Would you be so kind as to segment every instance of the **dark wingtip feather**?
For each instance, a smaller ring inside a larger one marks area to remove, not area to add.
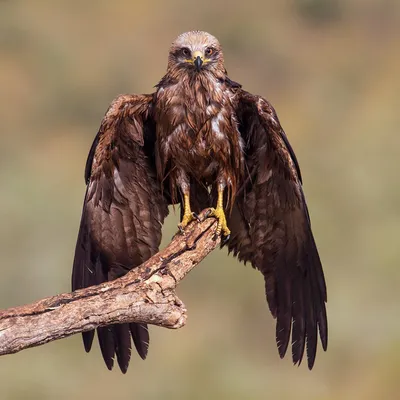
[[[131,323],[129,325],[135,347],[140,357],[144,360],[146,359],[148,353],[149,343],[149,339],[150,341],[149,335],[148,328],[146,324],[141,324]]]
[[[278,349],[279,354],[282,359],[285,355],[286,354],[289,343],[291,327],[291,323],[292,317],[290,312],[283,312],[278,309],[278,313],[276,327],[276,341]]]
[[[111,327],[102,327],[97,329],[98,337],[99,344],[104,361],[108,369],[111,370],[113,369],[114,361],[115,349],[113,335]]]
[[[282,359],[285,356],[289,343],[292,324],[292,293],[291,280],[286,274],[286,265],[280,265],[277,274],[277,285],[276,292],[278,301],[276,331],[276,340],[279,354]]]
[[[310,324],[307,330],[307,355],[308,367],[311,371],[313,367],[315,362],[316,357],[317,345],[317,326],[315,322],[314,324]]]
[[[308,368],[311,370],[313,367],[315,361],[317,344],[318,339],[317,328],[317,319],[315,313],[315,303],[316,299],[313,290],[312,282],[308,281],[311,276],[310,272],[306,276],[307,280],[304,286],[305,311],[306,335],[306,344],[307,354]]]
[[[307,331],[307,352],[308,368],[311,370],[313,367],[315,362],[317,347],[317,327],[316,323],[314,324],[310,324],[309,328]]]
[[[112,328],[114,335],[115,348],[115,352],[117,357],[117,361],[120,368],[121,372],[125,374],[127,372],[131,356],[131,341],[129,328],[128,324],[121,324],[115,325]]]
[[[319,330],[321,342],[323,350],[325,351],[327,350],[328,342],[328,326],[327,320],[326,307],[324,303],[322,303],[322,307],[319,318],[318,323]]]
[[[84,345],[85,350],[87,353],[90,352],[92,345],[95,332],[93,329],[92,331],[84,332],[82,334]]]
[[[279,355],[282,360],[285,356],[287,351],[288,345],[288,341],[287,343],[279,342],[279,340],[277,340],[277,346]]]
[[[305,328],[304,309],[304,305],[302,287],[298,284],[293,286],[293,297],[292,312],[293,316],[292,329],[292,358],[294,365],[300,365],[304,354],[305,344]]]
[[[276,327],[276,341],[280,358],[284,358],[285,354],[286,354],[289,342],[290,332],[291,316],[288,317],[290,318],[285,317],[281,319],[279,315],[278,314],[278,319]]]
[[[316,354],[317,353],[312,354],[314,355],[308,356],[308,369],[311,371],[313,368],[315,362]]]

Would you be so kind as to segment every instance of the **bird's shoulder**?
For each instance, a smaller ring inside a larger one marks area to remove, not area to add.
[[[148,120],[152,113],[154,98],[154,94],[122,94],[113,99],[108,108],[101,122],[100,127],[91,147],[87,160],[85,171],[85,181],[88,182],[93,172],[98,166],[102,165],[116,154],[115,149],[118,153],[118,157],[129,158],[130,150],[134,144],[143,146],[144,142],[143,133],[144,124]]]

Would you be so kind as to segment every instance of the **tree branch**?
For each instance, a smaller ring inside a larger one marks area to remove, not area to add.
[[[184,326],[187,316],[185,306],[175,293],[176,285],[219,244],[220,238],[214,239],[216,228],[216,219],[208,218],[201,222],[189,224],[184,235],[176,235],[168,246],[140,266],[132,270],[122,277],[110,282],[40,300],[31,304],[0,311],[0,355],[15,353],[29,347],[37,346],[81,332],[87,331],[110,324],[132,322],[152,324],[173,329]]]

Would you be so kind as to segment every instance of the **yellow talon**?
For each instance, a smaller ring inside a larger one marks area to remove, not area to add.
[[[184,228],[188,226],[190,222],[197,220],[198,222],[199,218],[196,214],[191,211],[190,203],[189,194],[185,194],[184,197],[184,214],[180,223],[178,226],[179,231],[182,233],[184,232]]]
[[[223,207],[223,188],[219,188],[218,191],[217,205],[215,209],[211,207],[208,211],[207,215],[210,216],[216,217],[218,221],[216,233],[216,237],[217,236],[221,235],[221,231],[226,240],[228,240],[231,233],[230,229],[228,228],[225,213]]]
[[[218,236],[222,234],[225,237],[229,237],[231,233],[230,229],[228,228],[225,213],[222,207],[221,207],[214,208],[210,208],[207,213],[208,217],[213,217],[217,218],[218,222],[217,226],[216,235]]]
[[[185,227],[186,228],[189,223],[198,219],[196,218],[195,214],[191,212],[187,214],[186,213],[184,214],[181,222],[178,226],[179,229],[182,233]]]
[[[209,208],[207,212],[206,217],[215,217],[218,221],[217,225],[216,236],[220,236],[222,234],[224,240],[228,240],[231,233],[230,229],[228,228],[225,213],[223,207],[223,188],[218,189],[218,195],[217,204],[216,208]],[[180,232],[183,233],[185,228],[189,225],[192,221],[197,220],[199,221],[199,217],[191,211],[190,202],[190,198],[189,193],[185,193],[183,201],[184,213],[181,221],[178,227]]]

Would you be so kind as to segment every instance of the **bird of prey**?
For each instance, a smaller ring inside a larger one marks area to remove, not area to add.
[[[204,209],[209,208],[209,215],[218,218],[217,233],[222,235],[226,247],[241,261],[248,262],[264,275],[267,303],[276,323],[276,338],[279,355],[283,358],[291,341],[293,363],[300,364],[306,348],[309,369],[314,365],[319,334],[323,349],[327,348],[326,284],[320,260],[311,229],[310,219],[302,188],[302,179],[297,159],[273,107],[266,99],[248,92],[228,77],[220,44],[214,36],[202,31],[191,31],[179,35],[170,48],[166,73],[157,85],[155,93],[143,95],[121,95],[112,102],[102,121],[89,153],[85,169],[86,191],[72,274],[72,286],[75,290],[118,278],[144,262],[158,251],[161,238],[161,229],[170,204],[181,204],[181,221],[178,227],[182,230]],[[146,358],[149,344],[147,325],[131,323],[98,328],[97,335],[104,360],[108,368],[112,369],[115,355],[123,374],[127,371],[131,353],[131,338],[141,358]],[[86,352],[91,349],[95,331],[82,333]]]

